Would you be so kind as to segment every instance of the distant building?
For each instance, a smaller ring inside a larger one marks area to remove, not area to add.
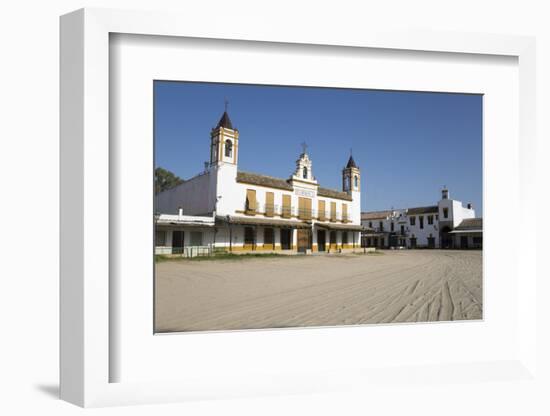
[[[465,219],[448,234],[453,234],[454,243],[454,247],[464,249],[471,248],[482,249],[483,235],[482,218],[472,218],[470,219]]]
[[[445,188],[442,192],[441,198],[436,205],[381,211],[367,212],[361,213],[361,223],[366,229],[362,234],[362,246],[367,247],[378,247],[382,248],[391,247],[424,248],[482,248],[482,218],[475,218],[475,211],[470,203],[465,206],[459,201],[450,199],[449,190]]]
[[[233,124],[225,111],[216,127],[212,129],[210,136],[210,159],[203,172],[171,189],[158,194],[156,198],[156,254],[167,254],[198,250],[198,247],[235,252],[275,251],[283,250],[296,252],[350,250],[360,247],[361,218],[360,195],[361,178],[360,170],[351,156],[342,172],[342,191],[321,187],[313,174],[313,164],[305,148],[296,162],[295,171],[286,179],[238,170],[238,158],[241,148],[239,133]],[[266,154],[257,157],[270,157]]]

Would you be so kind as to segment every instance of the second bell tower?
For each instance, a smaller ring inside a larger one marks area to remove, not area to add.
[[[237,165],[238,161],[239,134],[238,130],[234,128],[226,109],[220,119],[216,127],[212,129],[211,133],[210,166],[216,166],[222,164],[230,164]]]

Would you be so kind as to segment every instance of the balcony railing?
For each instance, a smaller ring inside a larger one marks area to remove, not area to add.
[[[277,216],[285,218],[299,218],[305,220],[309,220],[313,219],[323,221],[336,221],[347,222],[351,221],[352,213],[348,210],[347,215],[339,211],[324,210],[324,214],[315,209],[300,208],[295,206],[284,206],[276,204],[267,204],[256,201],[256,210],[251,210],[246,203],[243,209],[245,213],[251,215],[262,215],[270,217]]]

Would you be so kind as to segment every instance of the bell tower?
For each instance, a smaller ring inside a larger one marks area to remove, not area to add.
[[[239,133],[237,129],[234,128],[227,112],[227,101],[226,104],[226,108],[216,127],[212,129],[211,134],[210,159],[210,166],[218,166],[222,164],[231,164],[236,166],[238,162]]]
[[[234,127],[228,113],[226,100],[225,105],[225,110],[215,127],[211,130],[210,155],[210,159],[208,173],[210,180],[212,206],[217,215],[225,215],[234,213],[235,208],[233,203],[234,199],[233,195],[238,195],[239,191],[236,180],[237,177],[239,144],[239,131]]]
[[[360,192],[360,171],[355,162],[351,154],[346,167],[342,170],[343,187],[343,191],[349,194],[353,192]]]
[[[351,207],[352,211],[350,216],[353,223],[360,224],[361,220],[361,181],[360,170],[356,164],[351,153],[346,167],[342,171],[342,190],[352,197]]]
[[[317,183],[315,178],[312,172],[312,162],[307,153],[307,146],[305,142],[302,145],[303,150],[299,157],[296,161],[296,170],[290,179],[304,182],[313,183]]]

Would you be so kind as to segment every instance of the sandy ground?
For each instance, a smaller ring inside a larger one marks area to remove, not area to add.
[[[214,261],[173,261],[158,263],[156,273],[156,332],[180,331],[248,329],[337,325],[482,319],[482,253],[478,251],[411,250],[407,251],[387,251],[379,255],[332,255]]]

